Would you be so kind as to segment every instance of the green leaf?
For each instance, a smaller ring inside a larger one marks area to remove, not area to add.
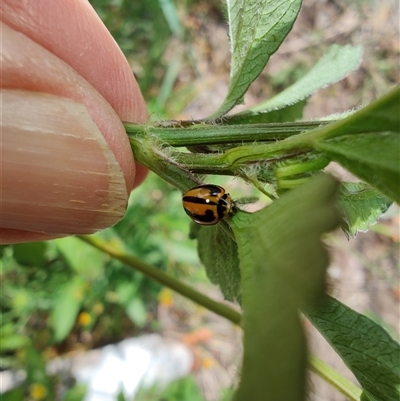
[[[117,397],[116,401],[129,401],[125,398],[124,391],[121,389],[118,394]]]
[[[44,242],[33,242],[29,243],[17,244],[13,245],[13,255],[17,262],[21,265],[35,266],[39,267],[43,265],[46,260],[45,253],[48,245]]]
[[[87,280],[92,281],[102,276],[105,262],[106,261],[104,253],[101,252],[75,237],[69,237],[61,239],[55,240],[58,249],[63,256],[68,265],[80,275]]]
[[[75,384],[72,388],[68,388],[66,391],[64,396],[63,401],[84,401],[86,394],[87,390],[87,386],[83,384]]]
[[[232,53],[230,80],[227,96],[220,108],[208,119],[215,119],[225,114],[241,101],[248,88],[264,68],[270,57],[278,48],[291,29],[301,7],[301,0],[282,0],[278,1],[268,0],[227,0],[227,10],[229,22],[229,33]]]
[[[232,219],[232,226],[238,245],[241,263],[243,302],[244,354],[240,386],[233,399],[237,401],[288,401],[305,400],[307,355],[305,337],[299,315],[298,309],[316,301],[323,295],[325,284],[325,275],[329,260],[327,252],[321,241],[322,234],[335,228],[339,222],[339,213],[333,205],[338,184],[331,176],[321,175],[285,195],[270,206],[253,214],[237,214]]]
[[[57,291],[57,296],[54,302],[54,306],[50,316],[50,325],[54,332],[54,341],[59,342],[65,339],[73,327],[75,322],[83,300],[86,287],[86,283],[79,277],[74,277],[71,281],[66,284]]]
[[[376,190],[361,182],[357,183],[346,182],[342,184],[338,202],[340,208],[342,212],[342,228],[348,238],[356,235],[358,231],[367,231],[370,225],[375,224],[383,213],[388,209],[392,202]]]
[[[179,15],[174,1],[170,0],[159,0],[158,3],[161,8],[165,18],[172,33],[179,37],[183,40],[183,34],[184,30],[180,21]]]
[[[377,401],[398,401],[400,397],[400,346],[383,328],[365,316],[356,312],[332,297],[327,297],[326,302],[319,306],[307,307],[305,313],[312,323],[333,347],[353,373],[365,391],[362,399]]]
[[[163,401],[187,400],[188,401],[205,401],[197,385],[196,381],[192,375],[187,376],[187,377],[173,381],[164,389],[158,394],[162,396]],[[157,398],[158,401],[161,398]]]
[[[303,136],[311,136],[314,140],[324,140],[341,136],[368,133],[400,132],[400,85],[361,109],[352,114],[348,117],[309,132]]]
[[[400,203],[400,135],[397,133],[384,133],[374,135],[366,134],[350,135],[314,144],[317,149],[324,152],[330,159],[339,163],[352,173],[379,190],[384,194],[398,203]]]
[[[205,266],[207,275],[211,282],[219,285],[223,294],[226,299],[231,301],[235,300],[241,303],[241,283],[239,261],[236,242],[234,240],[232,235],[223,223],[213,226],[199,226],[199,230],[197,234],[198,244],[198,251],[200,259]]]
[[[251,124],[270,123],[293,122],[299,120],[303,117],[303,111],[306,104],[306,100],[302,100],[296,103],[288,105],[278,110],[272,110],[265,112],[244,112],[224,117],[224,125]]]
[[[135,401],[205,401],[192,375],[187,376],[187,377],[173,381],[166,386],[156,385],[150,386],[152,387],[141,386],[135,396]]]
[[[298,102],[308,97],[318,90],[323,88],[344,78],[351,72],[355,70],[359,67],[362,57],[362,46],[355,47],[348,45],[344,46],[332,45],[327,52],[310,71],[294,84],[267,101],[262,103],[251,109],[251,111],[256,112],[281,109]]]
[[[25,369],[27,374],[26,379],[27,384],[39,384],[44,386],[48,392],[49,388],[50,378],[47,374],[46,369],[46,364],[43,353],[42,353],[31,344],[26,347],[23,354],[25,365]],[[49,396],[48,399],[52,399]]]
[[[140,282],[138,281],[126,281],[119,283],[116,288],[116,292],[118,295],[119,303],[122,305],[126,306],[130,301],[132,299],[136,296],[138,291]]]
[[[2,394],[2,401],[19,401],[24,399],[25,392],[23,387],[22,386],[13,389]]]
[[[363,392],[362,393],[360,399],[360,401],[378,401],[374,398],[369,396],[367,393]]]
[[[16,335],[10,335],[4,336],[2,332],[1,334],[2,334],[0,338],[0,352],[4,353],[8,351],[21,349],[26,345],[29,343],[29,339],[27,336],[14,334]]]
[[[126,311],[127,314],[132,321],[136,325],[140,328],[144,326],[147,320],[147,312],[144,304],[142,300],[141,299],[137,297],[133,299],[127,304]]]

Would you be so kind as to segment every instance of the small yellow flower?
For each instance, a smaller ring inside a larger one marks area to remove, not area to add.
[[[81,312],[78,317],[78,321],[79,325],[84,327],[90,325],[91,321],[92,323],[92,318],[90,314],[86,312]]]
[[[96,302],[93,306],[93,313],[98,316],[99,315],[101,315],[104,311],[104,305],[100,302]]]
[[[45,388],[42,384],[36,383],[30,386],[30,397],[35,400],[42,400],[46,397],[48,392],[47,391],[46,386]]]
[[[163,289],[159,294],[158,298],[161,306],[168,308],[168,307],[172,306],[173,302],[173,295],[171,290],[167,289]]]
[[[202,361],[202,367],[206,369],[210,369],[211,368],[215,365],[215,361],[211,358],[204,358]]]

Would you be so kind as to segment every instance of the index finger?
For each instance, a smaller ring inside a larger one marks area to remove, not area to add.
[[[147,118],[146,106],[130,67],[122,52],[89,3],[84,0],[64,0],[60,2],[55,2],[51,0],[39,0],[32,2],[28,2],[21,0],[3,0],[0,4],[0,18],[8,25],[27,36],[71,66],[95,88],[109,103],[122,121],[145,122]],[[146,173],[144,168],[138,166],[135,180],[132,154],[126,134],[115,135],[115,132],[104,131],[103,134],[123,170],[128,190],[132,189],[134,185],[143,180]],[[98,126],[104,125],[101,120],[108,117],[100,114],[92,117]]]

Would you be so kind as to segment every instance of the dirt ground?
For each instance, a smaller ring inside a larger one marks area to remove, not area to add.
[[[296,74],[296,65],[307,71],[323,54],[332,43],[362,45],[365,51],[361,68],[342,81],[316,93],[310,98],[305,113],[305,119],[311,119],[347,110],[372,100],[400,82],[400,59],[399,0],[365,1],[352,2],[348,1],[305,0],[301,13],[286,41],[270,61],[266,69],[253,85],[245,98],[246,107],[252,106],[276,93],[277,87],[270,84],[278,73]],[[392,334],[398,338],[400,330],[399,300],[400,296],[399,267],[400,214],[398,207],[393,206],[383,219],[367,233],[359,233],[356,238],[349,241],[339,231],[328,241],[332,254],[332,262],[329,272],[331,294],[354,309],[384,322]],[[240,330],[224,320],[210,313],[198,310],[189,302],[175,295],[173,307],[160,307],[160,318],[165,336],[181,339],[193,349],[197,362],[195,368],[197,381],[208,401],[220,400],[219,390],[235,382],[240,364],[241,336]],[[187,28],[192,32],[193,57],[196,62],[195,73],[190,67],[178,76],[182,83],[192,80],[198,89],[198,95],[178,118],[187,119],[204,117],[219,107],[226,92],[229,73],[229,46],[226,34],[226,25],[213,7],[199,2],[196,11],[186,19]],[[310,336],[310,346],[313,353],[351,379],[352,375],[329,346],[313,328],[309,326]],[[310,401],[344,401],[344,397],[318,377],[312,374],[310,380]],[[205,290],[209,295],[221,300],[218,290],[212,287]]]

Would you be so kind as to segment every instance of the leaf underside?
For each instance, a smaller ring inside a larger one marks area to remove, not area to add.
[[[362,182],[356,183],[346,182],[348,183],[342,183],[338,201],[339,206],[342,213],[342,221],[341,225],[343,230],[348,238],[353,237],[360,231],[367,231],[370,226],[371,225],[376,223],[381,215],[386,212],[389,207],[393,202],[384,196],[378,191]]]
[[[338,353],[356,377],[363,388],[364,392],[363,399],[378,401],[396,401],[400,399],[400,346],[383,328],[364,315],[358,313],[331,297],[327,297],[326,301],[321,305],[306,308],[305,313],[308,318]]]
[[[316,301],[323,294],[325,285],[325,273],[329,260],[328,255],[321,241],[322,234],[333,229],[339,222],[339,215],[334,205],[337,182],[328,176],[322,175],[287,194],[267,208],[252,214],[238,214],[233,217],[231,225],[237,240],[241,264],[244,341],[244,352],[241,381],[234,400],[271,401],[304,400],[306,391],[306,375],[307,357],[306,342],[298,312],[299,308]]]
[[[386,133],[373,135],[369,134],[361,134],[345,136],[325,142],[319,142],[316,146],[319,150],[324,152],[330,159],[339,163],[352,173],[379,190],[384,194],[398,203],[400,203],[400,137],[399,133]]]
[[[359,67],[362,57],[362,46],[355,47],[350,45],[340,46],[335,44],[330,47],[327,52],[310,71],[292,85],[275,96],[251,109],[251,111],[255,112],[275,110],[281,109],[297,103],[302,100],[307,98],[318,90],[323,88],[340,80]]]
[[[205,267],[208,278],[215,284],[218,284],[226,300],[241,302],[241,281],[238,255],[236,243],[223,227],[221,222],[217,225],[211,226],[200,226],[197,233],[198,245],[198,251],[200,259]]]
[[[264,68],[270,57],[278,48],[291,29],[301,7],[302,0],[227,0],[227,11],[229,22],[229,34],[231,46],[231,72],[228,93],[222,105],[209,119],[216,119],[225,114],[241,101],[244,95],[251,84],[259,75]]]

